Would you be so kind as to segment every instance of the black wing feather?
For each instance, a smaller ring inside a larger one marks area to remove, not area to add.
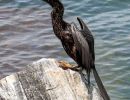
[[[83,57],[81,58],[80,58],[82,62],[82,65],[81,66],[85,67],[85,68],[89,73],[90,71],[88,70],[92,69],[90,67],[90,60],[89,62],[90,58],[89,60],[90,54],[89,47],[88,43],[87,43],[85,38],[84,37],[78,29],[79,28],[75,28],[77,27],[73,24],[70,26],[73,27],[72,30],[72,34],[75,44],[77,51],[79,51],[80,55],[80,57]]]

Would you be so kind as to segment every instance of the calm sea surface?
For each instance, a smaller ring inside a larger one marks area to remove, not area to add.
[[[98,71],[112,99],[113,100],[130,100],[130,0],[61,0],[64,4],[65,8],[65,12],[64,19],[69,22],[73,21],[78,24],[76,18],[78,15],[87,23],[95,38],[96,65]],[[28,64],[39,59],[44,57],[49,58],[56,58],[62,60],[66,60],[72,63],[74,62],[68,57],[64,51],[60,42],[55,36],[52,29],[50,16],[51,8],[48,4],[39,0],[0,0],[0,76],[1,78],[12,73],[20,70]]]

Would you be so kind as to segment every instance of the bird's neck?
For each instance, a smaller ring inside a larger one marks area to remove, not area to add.
[[[64,21],[63,20],[64,8],[62,4],[58,2],[56,3],[58,4],[53,7],[53,11],[51,12],[52,22],[53,26],[59,26],[57,27],[62,26],[62,24]]]
[[[65,23],[63,19],[64,9],[63,5],[61,4],[62,3],[57,0],[57,3],[56,1],[54,7],[53,5],[53,10],[51,14],[52,19],[52,23],[55,34],[59,35],[65,28]]]
[[[55,34],[59,37],[59,35],[62,34],[60,33],[64,31],[67,25],[67,23],[63,20],[64,8],[62,4],[59,0],[48,0],[47,3],[51,5],[53,9],[51,13],[52,21],[53,29]]]
[[[52,18],[55,20],[59,19],[57,20],[63,20],[62,17],[63,19],[64,9],[63,4],[58,0],[42,0],[48,3],[53,9],[52,13],[51,14]]]
[[[56,34],[58,34],[63,31],[65,30],[66,25],[63,19],[63,9],[60,10],[59,8],[53,8],[53,10],[51,14],[52,20],[53,29]]]

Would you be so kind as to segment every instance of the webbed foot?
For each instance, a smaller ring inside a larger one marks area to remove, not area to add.
[[[59,61],[58,64],[59,62],[59,67],[60,67],[65,70],[70,69],[74,71],[80,71],[82,69],[80,67],[76,65],[72,65],[65,61]]]

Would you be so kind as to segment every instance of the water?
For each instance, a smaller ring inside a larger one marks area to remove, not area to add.
[[[130,44],[129,46],[130,40],[130,1],[128,0],[81,0],[83,1],[77,0],[62,0],[65,6],[65,15],[64,17],[66,21],[71,22],[73,21],[78,24],[76,18],[79,15],[87,23],[95,38],[96,65],[97,69],[108,92],[112,99],[113,100],[130,100],[130,52]],[[46,3],[39,0],[0,0],[0,74],[1,78],[12,73],[20,70],[28,64],[39,59],[44,57],[49,58],[57,58],[57,59],[70,61],[72,63],[74,62],[66,54],[63,49],[59,40],[55,36],[52,29],[50,16],[51,8]]]

